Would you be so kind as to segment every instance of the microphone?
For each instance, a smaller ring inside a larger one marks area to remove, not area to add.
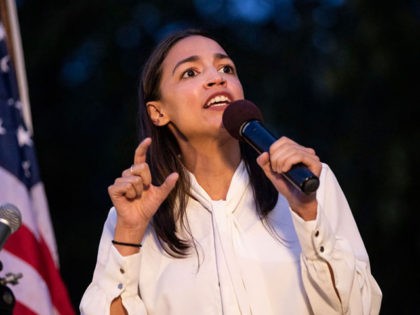
[[[223,114],[223,124],[231,136],[237,139],[245,141],[247,143],[260,154],[263,152],[269,152],[269,147],[278,139],[262,124],[263,118],[261,112],[257,106],[248,100],[238,100],[229,104]],[[306,194],[309,194],[317,190],[319,186],[319,178],[312,173],[303,163],[295,164],[288,172],[282,174],[287,180],[300,190]]]
[[[12,204],[8,203],[0,205],[0,251],[3,247],[3,246],[10,235],[16,231],[21,225],[22,221],[21,214],[18,208]]]

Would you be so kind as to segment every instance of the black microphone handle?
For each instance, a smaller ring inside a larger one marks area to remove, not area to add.
[[[240,134],[245,141],[249,144],[260,154],[263,152],[269,152],[270,146],[278,139],[258,120],[252,120],[243,124],[240,129]],[[319,186],[319,178],[312,173],[302,162],[293,166],[288,172],[281,174],[296,187],[306,194],[310,194],[315,191],[316,191]]]
[[[3,246],[10,235],[11,234],[11,230],[8,224],[5,223],[0,220],[0,251],[3,247]]]

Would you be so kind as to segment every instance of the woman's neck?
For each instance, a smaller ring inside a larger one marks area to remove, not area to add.
[[[233,175],[241,160],[239,143],[235,140],[229,140],[223,143],[212,141],[204,142],[194,145],[187,143],[181,144],[182,158],[183,162],[186,167],[195,177],[200,186],[207,192],[211,199],[216,200],[225,200]]]

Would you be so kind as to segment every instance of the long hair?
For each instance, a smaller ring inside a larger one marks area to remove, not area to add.
[[[154,216],[152,223],[160,243],[167,253],[174,257],[185,257],[190,246],[190,241],[181,238],[177,229],[184,228],[189,234],[188,225],[185,221],[185,217],[187,202],[190,195],[190,186],[189,177],[179,157],[181,152],[177,142],[174,136],[167,126],[154,126],[147,112],[147,102],[159,100],[161,96],[160,86],[162,74],[162,65],[170,49],[178,42],[187,37],[197,35],[206,37],[217,41],[213,36],[200,30],[192,29],[174,32],[160,42],[153,51],[144,66],[141,77],[139,92],[139,131],[140,139],[151,136],[152,142],[147,155],[147,159],[152,175],[154,185],[161,185],[169,174],[175,171],[180,175],[176,185],[167,198],[161,205]],[[259,216],[263,220],[274,207],[278,198],[278,193],[256,162],[257,154],[246,144],[241,142],[240,146],[242,159],[244,160],[249,176],[254,195],[256,206]]]

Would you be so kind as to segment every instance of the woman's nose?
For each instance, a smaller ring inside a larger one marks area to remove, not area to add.
[[[225,85],[226,83],[226,81],[222,73],[218,72],[211,74],[208,78],[205,84],[207,88],[208,87],[211,87],[217,85]]]

